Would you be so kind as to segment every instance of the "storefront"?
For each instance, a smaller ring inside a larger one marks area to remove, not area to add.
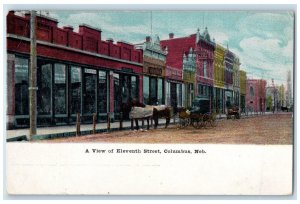
[[[90,27],[86,25],[79,26],[80,33],[73,32],[70,28],[62,29],[57,27],[57,21],[43,16],[37,16],[38,23],[37,30],[37,104],[37,125],[42,126],[72,124],[76,122],[76,117],[79,112],[82,123],[91,123],[95,113],[99,122],[107,120],[107,114],[110,113],[112,120],[118,119],[122,104],[127,103],[135,99],[140,100],[142,95],[142,90],[138,89],[142,86],[142,67],[143,56],[141,51],[135,50],[133,45],[128,43],[122,42],[113,43],[100,40],[101,31]],[[25,127],[29,127],[29,65],[30,41],[27,29],[23,32],[17,31],[21,26],[29,22],[29,18],[17,16],[11,11],[8,16],[9,27],[7,37],[7,104],[11,104],[7,109],[7,114],[8,128]],[[47,28],[49,32],[53,32],[48,41],[39,38],[43,37],[41,28]],[[82,46],[78,47],[72,44],[76,40],[80,41]],[[57,38],[53,36],[60,36],[62,41],[56,42]],[[99,47],[92,46],[91,41],[92,39]],[[108,52],[109,49],[115,52]],[[19,36],[21,32],[24,36]],[[43,25],[48,23],[47,27]],[[89,34],[89,38],[85,37]]]
[[[166,68],[166,96],[167,98],[166,105],[172,106],[174,113],[177,113],[177,108],[179,107],[183,107],[183,79],[182,81],[183,75],[183,71],[175,68],[168,66]]]
[[[147,36],[144,43],[138,44],[135,47],[143,50],[143,89],[143,102],[148,105],[160,105],[165,103],[165,81],[164,76],[165,78],[166,60],[166,53],[162,51],[160,44],[160,38],[156,35],[153,42],[151,36]]]

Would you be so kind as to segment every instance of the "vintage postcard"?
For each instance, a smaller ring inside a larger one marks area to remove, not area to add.
[[[6,45],[6,188],[8,195],[293,195],[293,157],[294,139],[293,135],[294,107],[295,31],[295,10],[287,10],[148,10],[7,10],[5,35]]]

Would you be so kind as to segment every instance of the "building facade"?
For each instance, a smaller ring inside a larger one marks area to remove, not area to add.
[[[136,45],[136,48],[143,49],[143,75],[144,73],[143,80],[143,103],[150,105],[160,105],[165,103],[165,84],[166,60],[166,54],[161,48],[160,44],[160,40],[158,36],[156,36],[154,42],[152,40],[150,36],[146,36],[146,41],[142,44]]]
[[[216,47],[214,57],[214,86],[213,95],[214,100],[213,105],[214,103],[214,111],[215,109],[217,113],[225,113],[225,103],[224,99],[225,89],[225,67],[224,63],[225,55],[225,48],[224,48],[220,45],[216,44]]]
[[[226,108],[234,104],[233,95],[233,71],[234,55],[231,51],[227,49],[225,52],[225,98]]]
[[[246,86],[246,106],[248,111],[253,112],[265,112],[266,108],[266,81],[261,79],[247,79]]]
[[[193,71],[189,71],[191,66],[190,62],[184,61],[184,54],[187,54],[192,49],[194,53],[196,42],[196,35],[191,35],[187,37],[175,38],[173,33],[169,33],[169,39],[161,40],[161,46],[163,50],[167,53],[166,62],[166,105],[171,105],[176,113],[178,107],[182,107],[185,106],[187,96],[193,95],[193,93],[189,93],[184,91],[194,91],[192,85],[189,85],[189,88],[186,88],[185,84],[191,84],[193,76]],[[186,71],[183,70],[185,65]],[[188,58],[191,60],[193,58]]]
[[[245,71],[241,70],[239,71],[240,73],[240,104],[241,112],[244,113],[245,113],[246,109],[245,110],[246,106],[246,86],[247,76]]]
[[[120,41],[115,44],[111,38],[105,41],[101,39],[101,30],[85,24],[79,26],[79,32],[74,32],[72,26],[67,26],[60,28],[57,26],[58,20],[41,15],[37,15],[36,19],[37,23],[36,31],[37,41],[37,84],[38,88],[37,95],[37,122],[39,126],[44,125],[54,125],[75,123],[76,118],[76,114],[80,113],[82,117],[82,122],[91,122],[93,113],[96,113],[100,121],[105,119],[108,112],[111,113],[112,119],[117,119],[122,108],[122,104],[130,102],[134,98],[142,101],[143,91],[138,87],[142,87],[143,58],[143,54],[141,50],[136,50],[132,44]],[[28,113],[29,109],[28,98],[30,46],[30,14],[23,15],[16,15],[14,11],[10,11],[7,16],[7,104],[11,104],[7,107],[7,114],[8,128],[17,127],[25,127],[29,125],[29,117]]]
[[[192,48],[190,48],[189,52],[185,53],[184,52],[183,61],[183,69],[184,93],[183,92],[184,98],[184,102],[183,106],[186,107],[190,107],[192,106],[192,102],[194,99],[195,95],[194,90],[195,90],[196,76],[196,55]]]
[[[196,78],[197,88],[196,90],[197,96],[209,99],[210,103],[210,110],[208,111],[212,112],[213,106],[213,102],[214,68],[214,57],[215,43],[211,41],[210,36],[206,27],[202,35],[200,35],[200,33],[199,28],[196,35],[196,45],[197,45],[195,49],[197,54],[196,55]]]
[[[240,61],[239,59],[235,54],[233,64],[233,104],[240,107]]]

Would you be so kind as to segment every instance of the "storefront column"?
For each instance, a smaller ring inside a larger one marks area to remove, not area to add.
[[[138,86],[139,88],[138,89],[139,93],[138,94],[140,103],[144,103],[143,90],[143,75],[139,75],[138,78],[138,84],[139,82]]]
[[[108,109],[111,114],[111,117],[114,118],[114,80],[113,71],[110,71],[109,74],[109,109]]]

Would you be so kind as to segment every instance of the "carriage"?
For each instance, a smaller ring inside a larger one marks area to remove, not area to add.
[[[240,116],[239,107],[234,105],[233,106],[229,106],[227,109],[227,115],[226,113],[227,119],[231,119],[232,117],[236,119],[240,119]]]
[[[195,128],[200,129],[198,128],[206,127],[209,123],[212,127],[216,126],[216,115],[215,113],[211,113],[209,112],[210,108],[210,103],[209,99],[197,97],[192,103],[192,108],[191,106],[190,110],[185,108],[180,108],[178,113],[179,119],[179,127],[182,128],[191,125]]]

